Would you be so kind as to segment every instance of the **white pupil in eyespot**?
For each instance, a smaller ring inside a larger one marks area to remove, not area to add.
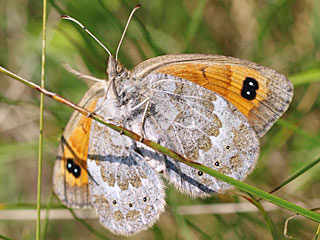
[[[250,87],[251,86],[254,86],[253,82],[249,82]]]
[[[70,163],[69,162],[67,167],[70,168],[72,167],[72,164]]]
[[[76,169],[75,167],[74,172],[77,173],[78,171],[77,167]]]
[[[251,94],[250,91],[247,91],[247,95],[250,95]]]

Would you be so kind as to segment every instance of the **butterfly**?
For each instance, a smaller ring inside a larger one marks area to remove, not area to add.
[[[248,61],[226,56],[195,54],[165,55],[146,60],[129,71],[109,51],[109,57],[107,70],[108,82],[99,82],[90,88],[79,103],[83,107],[102,116],[107,119],[181,154],[185,157],[205,165],[241,181],[253,170],[259,155],[259,140],[285,111],[288,107],[293,95],[293,86],[285,76],[273,70]],[[161,174],[180,191],[194,197],[207,197],[214,193],[221,193],[229,189],[230,185],[206,174],[174,160],[99,123],[75,111],[69,121],[60,142],[54,168],[53,183],[55,192],[64,205],[74,208],[95,208],[101,224],[115,234],[128,236],[146,229],[154,224],[165,208],[165,194]],[[80,23],[69,17],[64,17],[70,20]]]

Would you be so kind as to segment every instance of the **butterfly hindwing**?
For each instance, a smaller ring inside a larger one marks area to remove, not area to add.
[[[165,202],[163,185],[161,180],[157,174],[148,164],[143,157],[136,149],[134,141],[127,136],[121,135],[117,132],[95,121],[92,124],[89,146],[88,165],[88,171],[93,175],[89,181],[91,197],[95,208],[99,216],[100,222],[113,233],[123,235],[130,235],[146,229],[152,225],[159,217],[160,213],[164,211]],[[108,119],[116,114],[116,118],[121,118],[122,110],[108,98],[97,112],[97,113]],[[104,101],[101,98],[100,102]]]

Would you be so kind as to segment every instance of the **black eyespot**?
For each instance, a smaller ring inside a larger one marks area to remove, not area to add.
[[[129,203],[129,207],[132,207],[133,206],[132,203]]]
[[[256,95],[256,90],[260,88],[259,87],[258,83],[254,78],[248,77],[243,81],[243,84],[241,92],[241,96],[248,100],[252,100],[255,99]]]
[[[143,200],[145,203],[147,201],[147,197],[144,197]]]
[[[215,166],[219,166],[220,165],[218,161],[216,161],[215,164]]]
[[[70,173],[76,178],[80,177],[81,173],[81,169],[80,166],[74,163],[73,159],[69,158],[68,157],[66,167],[68,172]]]
[[[81,169],[79,165],[75,164],[74,165],[73,172],[72,173],[76,179],[77,178],[80,177],[81,173]]]
[[[71,173],[73,172],[74,164],[73,160],[70,158],[68,158],[67,161],[66,167],[68,172]]]
[[[230,146],[228,145],[225,147],[228,151],[230,148]]]
[[[118,203],[117,202],[116,200],[112,200],[114,201],[112,202],[114,205]]]
[[[203,172],[202,171],[198,171],[198,175],[201,176],[203,175]]]

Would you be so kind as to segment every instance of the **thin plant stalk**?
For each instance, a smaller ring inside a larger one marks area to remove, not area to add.
[[[102,116],[88,110],[77,105],[62,97],[55,93],[53,93],[31,82],[26,80],[15,74],[7,70],[0,66],[0,72],[4,73],[9,76],[34,89],[39,91],[43,93],[47,96],[72,108],[84,115],[97,121],[118,132],[131,138],[136,141],[140,141],[144,144],[159,152],[160,152],[176,160],[184,163],[209,175],[219,179],[243,191],[264,199],[280,207],[296,213],[306,217],[312,220],[320,223],[320,214],[296,205],[288,201],[281,198],[268,193],[264,191],[228,176],[201,164],[186,158],[172,150],[166,148],[157,143],[147,139],[143,138],[139,135],[125,128],[106,121]]]
[[[314,238],[314,240],[318,240],[320,233],[320,224],[318,224],[318,226],[316,234]]]
[[[40,228],[41,216],[40,218],[41,210],[41,187],[42,167],[42,163],[43,141],[43,127],[44,99],[44,95],[42,92],[40,95],[40,111],[39,132],[39,136],[38,157],[38,169],[37,190],[37,211],[36,232],[36,240],[40,240],[40,234],[41,230]],[[42,41],[42,46],[41,67],[41,88],[44,88],[45,76],[45,60],[46,38],[46,17],[47,1],[43,0],[43,20]]]

